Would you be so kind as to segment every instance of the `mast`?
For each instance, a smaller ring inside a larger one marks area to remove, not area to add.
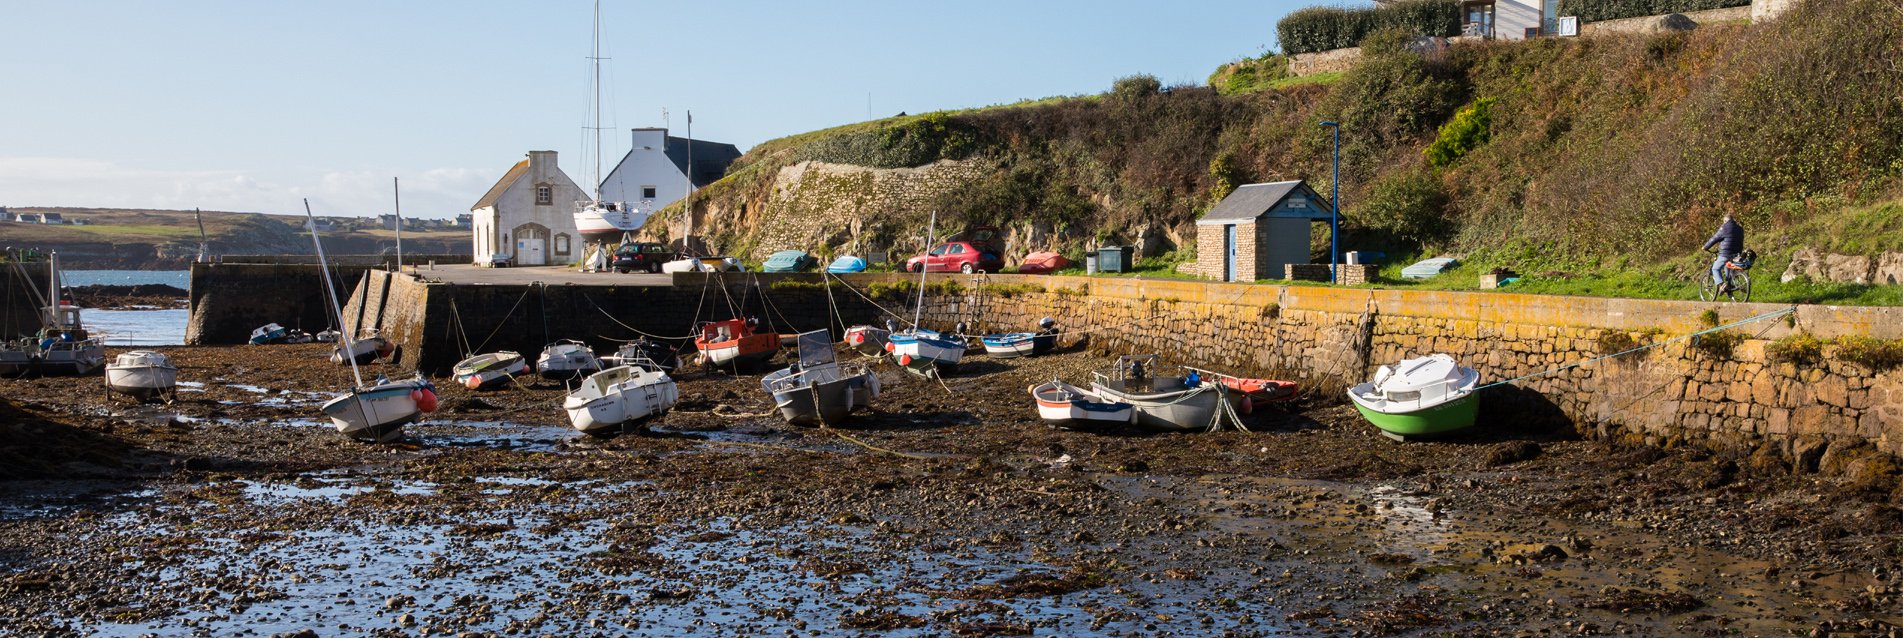
[[[304,198],[304,204],[307,214],[307,229],[311,234],[320,265],[325,286],[326,297],[329,302],[332,317],[336,319],[339,330],[339,339],[343,345],[343,357],[349,360],[357,388],[362,388],[364,384],[354,353],[354,345],[351,332],[341,330],[344,324],[331,276],[318,234],[315,228],[315,220],[308,203],[308,198]]]
[[[925,293],[926,275],[929,270],[929,259],[935,235],[935,229],[936,211],[932,211],[925,246],[926,260],[921,264],[920,271],[921,279],[918,294],[918,301],[915,307],[914,331],[918,330],[922,317],[922,306]]]
[[[207,258],[208,248],[208,242],[204,226],[202,220],[202,215],[199,209],[195,207],[194,212],[194,216],[197,223],[201,239],[198,252],[197,261],[201,262],[205,262]]]
[[[593,155],[593,170],[592,179],[594,183],[595,199],[598,205],[602,201],[601,174],[602,155],[601,142],[601,101],[600,96],[601,90],[600,17],[601,13],[600,0],[596,0],[594,7],[594,16],[591,59],[592,71],[592,98],[591,113],[592,121],[591,128],[594,136]]]
[[[686,220],[686,230],[683,240],[683,252],[691,252],[692,229],[693,219],[691,208],[691,198],[696,188],[694,183],[693,174],[694,165],[692,155],[692,121],[691,110],[687,110],[687,164],[686,177],[687,187],[683,202],[683,214]]]
[[[401,229],[403,224],[400,212],[400,189],[397,177],[393,177],[393,196],[395,205],[396,250],[397,256],[396,271],[401,274],[403,265],[401,238]],[[315,231],[313,227],[313,235]]]

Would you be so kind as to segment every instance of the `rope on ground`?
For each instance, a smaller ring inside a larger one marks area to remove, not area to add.
[[[855,444],[869,450],[915,460],[925,460],[929,457],[896,451],[872,445],[849,435],[836,428],[827,427],[823,427],[823,429],[830,431],[840,438]]]
[[[831,279],[837,279],[842,286],[852,292],[883,313],[899,320],[899,322],[908,325],[914,325],[909,318],[893,312],[888,309],[881,304],[860,292],[849,283],[840,278],[835,274],[827,273],[827,277]]]
[[[1589,359],[1548,370],[1490,383],[1475,388],[1476,391],[1492,387],[1511,384],[1533,378],[1552,374],[1623,356],[1716,332],[1794,313],[1798,310],[1794,306],[1750,317],[1737,321],[1684,335],[1656,343],[1639,346],[1615,353]]]

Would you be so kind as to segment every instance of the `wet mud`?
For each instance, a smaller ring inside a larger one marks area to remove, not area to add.
[[[0,634],[29,636],[858,635],[903,636],[1078,635],[1896,635],[1903,518],[1894,481],[1849,481],[1691,449],[1623,448],[1495,422],[1452,440],[1399,444],[1381,437],[1340,402],[1315,396],[1245,416],[1248,431],[1161,435],[1053,431],[1037,420],[1025,388],[1057,376],[1080,382],[1104,358],[1077,352],[1004,362],[975,357],[964,373],[933,382],[883,366],[879,405],[843,430],[785,426],[752,376],[690,370],[678,375],[682,397],[674,412],[610,440],[575,435],[557,406],[565,389],[547,381],[480,393],[441,383],[442,408],[394,446],[345,441],[315,408],[350,378],[318,345],[170,349],[186,385],[172,404],[140,406],[105,396],[101,379],[0,379]]]

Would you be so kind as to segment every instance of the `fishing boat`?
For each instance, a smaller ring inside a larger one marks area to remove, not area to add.
[[[287,329],[276,323],[269,323],[253,330],[249,339],[249,345],[263,345],[278,342],[284,339],[287,334]]]
[[[1463,429],[1474,425],[1478,410],[1479,395],[1474,392],[1479,376],[1473,368],[1460,366],[1450,355],[1437,353],[1424,357],[1409,359],[1379,368],[1371,381],[1353,386],[1347,393],[1359,412],[1387,436],[1396,440],[1433,435]]]
[[[0,375],[12,377],[22,376],[31,371],[33,364],[39,353],[37,341],[30,339],[17,339],[0,344]]]
[[[773,399],[788,423],[796,425],[828,425],[842,422],[856,409],[870,407],[870,402],[881,393],[877,376],[870,367],[857,363],[838,363],[828,331],[822,329],[799,334],[797,338],[798,361],[793,365],[769,374],[762,379],[762,387]]]
[[[353,359],[350,364],[355,385],[321,406],[321,412],[330,417],[340,433],[356,440],[381,443],[399,440],[403,437],[402,426],[418,421],[423,414],[436,410],[437,400],[433,385],[419,375],[415,379],[393,382],[379,377],[374,384],[365,384],[358,366]],[[321,242],[321,234],[315,231],[315,220],[306,198],[305,203],[308,225],[319,262],[330,313],[337,325],[342,325],[342,315]],[[350,347],[352,339],[348,332],[339,335],[347,351]]]
[[[742,366],[761,363],[772,357],[780,349],[780,335],[770,332],[756,332],[757,320],[735,318],[722,321],[702,323],[697,331],[694,344],[701,355],[701,362],[714,367]]]
[[[528,370],[523,356],[513,351],[500,351],[470,357],[456,364],[452,371],[455,383],[471,390],[484,390],[507,386],[516,375],[525,374]]]
[[[966,338],[963,334],[965,325],[961,322],[955,331],[949,334],[922,328],[914,328],[889,334],[887,348],[893,360],[906,370],[922,377],[930,378],[955,371],[967,348]]]
[[[602,156],[601,93],[601,8],[599,0],[594,5],[593,36],[593,53],[590,57],[591,68],[590,85],[592,100],[589,111],[593,121],[588,129],[593,132],[593,144],[587,149],[594,165],[590,183],[596,186],[592,198],[575,202],[575,209],[572,214],[574,224],[583,241],[597,245],[619,241],[626,241],[645,226],[651,215],[652,201],[645,201],[646,207],[623,202],[604,201],[602,194]]]
[[[661,414],[672,407],[678,400],[678,385],[666,372],[632,365],[620,365],[597,372],[585,378],[578,388],[565,397],[563,407],[575,429],[583,433],[595,436],[613,436],[629,425],[636,424]]]
[[[605,363],[616,365],[632,365],[652,370],[673,371],[679,367],[680,359],[675,349],[642,337],[621,345],[613,356],[602,357]]]
[[[1165,375],[1155,354],[1120,356],[1110,370],[1095,372],[1091,391],[1107,402],[1131,404],[1135,410],[1135,424],[1146,428],[1163,431],[1213,430],[1219,428],[1239,396],[1219,383],[1204,379],[1195,371],[1187,368],[1175,368]]]
[[[90,337],[81,320],[81,310],[63,297],[57,253],[49,253],[49,277],[51,296],[49,305],[42,308],[42,328],[39,333],[38,352],[33,364],[34,371],[44,376],[86,376],[99,372],[106,364],[105,346],[98,340]]]
[[[858,352],[867,356],[883,356],[886,352],[886,346],[889,341],[889,336],[896,328],[896,323],[888,318],[885,327],[877,327],[870,325],[856,325],[849,328],[844,333],[843,340],[848,346]]]
[[[1035,332],[1020,332],[985,335],[980,339],[988,355],[996,358],[1014,358],[1044,354],[1054,349],[1058,333],[1054,318],[1046,317],[1039,321],[1039,329]]]
[[[537,361],[537,371],[543,378],[563,380],[581,378],[601,370],[601,363],[590,347],[578,340],[564,339],[546,346]]]
[[[120,354],[107,366],[105,375],[108,392],[122,394],[143,402],[172,396],[176,388],[177,368],[165,354],[152,351],[132,351]]]
[[[1111,429],[1128,426],[1134,423],[1136,412],[1133,404],[1105,400],[1101,395],[1055,379],[1044,384],[1030,387],[1029,391],[1037,405],[1039,414],[1051,427],[1082,430]]]
[[[387,338],[374,334],[369,337],[352,341],[348,346],[340,345],[334,349],[330,357],[331,362],[341,365],[346,363],[346,352],[350,353],[347,358],[359,365],[364,365],[389,356],[394,350],[394,344]]]

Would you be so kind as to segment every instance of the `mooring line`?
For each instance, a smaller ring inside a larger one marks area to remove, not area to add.
[[[1589,359],[1548,370],[1490,383],[1476,387],[1475,391],[1497,386],[1512,384],[1529,379],[1552,374],[1631,354],[1712,333],[1788,314],[1793,314],[1798,310],[1796,305],[1787,308],[1762,314],[1659,342],[1636,347],[1619,352]]]

